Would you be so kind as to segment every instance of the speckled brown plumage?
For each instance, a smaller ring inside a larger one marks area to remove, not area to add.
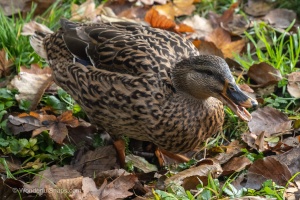
[[[45,55],[53,72],[55,82],[71,95],[81,106],[94,124],[103,128],[114,137],[125,135],[139,140],[152,142],[161,148],[175,153],[186,152],[195,148],[203,141],[219,130],[223,124],[224,118],[222,99],[219,94],[225,91],[226,96],[232,96],[234,103],[249,107],[255,103],[251,100],[238,89],[224,60],[215,56],[201,56],[192,43],[174,33],[129,22],[86,24],[77,24],[62,19],[62,28],[54,33],[38,33],[31,38],[32,45],[41,56]],[[227,95],[226,90],[232,91]]]

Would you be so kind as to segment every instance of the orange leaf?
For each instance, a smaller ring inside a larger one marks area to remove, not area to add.
[[[73,116],[72,111],[67,111],[63,113],[62,112],[61,116],[60,116],[57,118],[60,122],[66,124],[64,125],[68,125],[72,127],[77,127],[79,124],[79,122],[77,118]]]
[[[223,53],[225,58],[233,58],[234,56],[234,54],[238,54],[243,48],[245,44],[245,41],[241,39],[233,42],[231,41],[231,37],[229,33],[223,29],[219,27],[220,28],[216,28],[207,38],[206,36],[206,41],[208,41],[213,42],[216,46],[217,48],[221,49],[222,53]]]
[[[145,21],[149,23],[152,27],[156,28],[167,29],[165,30],[171,29],[171,30],[175,28],[176,25],[174,21],[170,19],[169,20],[166,16],[162,15],[159,14],[158,11],[152,8],[146,13],[145,17]]]
[[[181,33],[188,32],[195,32],[195,30],[190,26],[182,23],[178,25],[175,29],[176,31]]]

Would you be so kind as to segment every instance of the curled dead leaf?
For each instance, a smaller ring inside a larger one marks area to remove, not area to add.
[[[200,54],[203,55],[214,55],[224,58],[222,51],[218,48],[216,46],[213,42],[211,42],[200,40],[194,40],[193,42],[195,46],[196,46],[199,51]]]
[[[188,17],[184,20],[181,22],[193,28],[194,30],[194,32],[190,35],[188,37],[193,39],[197,39],[202,38],[210,34],[213,30],[212,26],[209,20],[208,20],[203,17],[201,17],[197,14],[190,17]]]
[[[176,24],[173,20],[169,19],[165,16],[158,13],[158,11],[153,8],[146,13],[145,17],[145,21],[149,23],[152,27],[157,28],[159,28],[169,30],[173,30],[175,28]]]
[[[48,67],[42,69],[36,64],[32,64],[30,69],[29,69],[24,66],[21,67],[19,75],[15,76],[8,87],[17,89],[19,92],[19,94],[15,95],[17,101],[20,102],[21,100],[25,100],[31,103],[29,109],[31,110],[35,109],[39,102],[47,87],[51,84],[52,80],[52,73],[50,68]]]
[[[191,15],[194,10],[195,10],[195,6],[193,5],[194,1],[195,0],[173,0],[173,2],[170,2],[166,4],[162,5],[153,6],[160,14],[164,15],[168,18],[172,20],[176,17],[184,15]]]
[[[245,44],[245,41],[242,39],[234,41],[231,41],[231,37],[229,33],[223,29],[221,28],[216,28],[212,33],[205,38],[206,41],[213,42],[216,46],[216,47],[220,49],[224,55],[225,58],[233,58],[235,54],[239,54],[243,48]]]
[[[283,186],[285,186],[287,182],[291,177],[291,173],[288,168],[285,164],[272,157],[266,157],[258,160],[253,163],[248,170],[247,177],[248,177],[246,185],[247,188],[257,189],[258,190],[260,189],[263,182],[269,179],[273,181],[277,184]]]
[[[222,168],[223,170],[222,175],[225,176],[232,174],[236,172],[240,172],[240,171],[245,169],[248,166],[250,166],[251,162],[248,158],[244,156],[239,156],[241,157],[235,157],[230,160],[226,163],[224,165]]]
[[[291,10],[285,9],[275,9],[273,10],[272,10],[263,18],[267,21],[274,27],[276,28],[280,28],[284,29],[290,26],[293,21],[296,20],[297,17],[295,12]]]
[[[247,4],[245,4],[244,9],[244,11],[248,14],[256,17],[265,15],[275,6],[275,2],[262,0],[248,0]]]
[[[274,67],[267,63],[263,62],[260,62],[262,63],[252,65],[249,69],[247,75],[258,84],[256,87],[263,87],[274,84],[278,83],[282,78],[280,71],[274,68]]]
[[[283,113],[271,107],[267,106],[266,107],[257,109],[257,110],[251,113],[252,117],[252,121],[248,122],[248,126],[251,132],[261,134],[259,133],[264,132],[267,137],[280,133],[284,133],[292,128],[291,123],[292,125],[292,121],[288,119],[288,117]]]
[[[184,186],[183,184],[189,182],[186,180],[189,180],[194,179],[192,180],[198,179],[203,180],[201,181],[205,183],[207,179],[208,174],[212,174],[213,177],[217,177],[222,173],[222,169],[218,161],[214,159],[204,159],[198,163],[199,165],[195,167],[192,167],[186,170],[180,172],[170,177],[165,180],[165,185],[167,186],[174,183],[179,185],[183,185]],[[189,184],[188,186],[190,190],[191,189],[191,185]],[[199,180],[198,182],[194,187],[199,184]]]

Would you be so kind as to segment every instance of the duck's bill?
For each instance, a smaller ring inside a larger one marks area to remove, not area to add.
[[[244,108],[246,108],[255,107],[257,104],[257,102],[251,98],[249,96],[246,100],[242,101],[239,101],[238,104],[234,103],[232,99],[227,96],[229,95],[223,94],[221,95],[224,101],[223,101],[231,110],[235,112],[238,117],[245,121],[250,121],[252,118],[251,114]],[[245,95],[244,93],[243,95]]]

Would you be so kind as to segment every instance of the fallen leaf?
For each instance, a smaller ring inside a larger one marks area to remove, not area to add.
[[[200,54],[203,55],[214,55],[224,58],[222,51],[218,48],[216,46],[213,42],[211,42],[200,40],[194,40],[193,42],[195,46],[196,46],[199,51]]]
[[[132,195],[133,193],[128,191],[130,188],[131,190],[137,181],[138,183],[138,180],[136,176],[134,175],[128,175],[124,176],[121,176],[117,178],[113,181],[105,186],[102,190],[100,194],[100,199],[103,200],[107,200],[116,199],[125,198]]]
[[[158,13],[158,11],[152,8],[146,13],[145,17],[145,21],[149,23],[151,26],[151,27],[164,29],[167,30],[172,30],[176,27],[176,23],[173,20],[169,19],[165,16]]]
[[[10,16],[14,14],[16,14],[20,12],[24,9],[26,1],[22,0],[1,0],[0,2],[0,6],[2,11],[5,16]]]
[[[267,137],[280,133],[284,133],[292,128],[291,123],[292,125],[292,121],[288,119],[288,117],[283,113],[271,107],[267,106],[263,108],[260,108],[251,113],[252,117],[252,119],[248,124],[249,129],[251,132],[261,134],[259,133],[264,132]]]
[[[232,34],[233,35],[240,35],[244,34],[245,31],[250,27],[250,23],[249,22],[245,17],[246,16],[240,15],[234,15],[232,20],[226,23],[221,23],[221,27]]]
[[[19,92],[20,93],[15,95],[17,101],[19,102],[23,100],[24,101],[25,100],[31,103],[29,108],[30,110],[34,110],[37,106],[43,94],[46,89],[50,84],[52,81],[52,75],[51,68],[47,67],[43,69],[42,69],[36,64],[32,64],[30,69],[25,68],[27,67],[22,66],[20,69],[20,73],[12,79],[12,80],[9,87],[8,85],[8,88],[13,88],[18,90]]]
[[[274,7],[276,2],[261,0],[248,0],[244,7],[244,11],[248,14],[253,16],[256,17],[265,15]]]
[[[213,159],[204,159],[206,160],[201,160],[196,167],[192,167],[186,170],[180,172],[170,177],[165,180],[165,185],[168,186],[172,184],[182,185],[189,182],[188,180],[195,180],[196,177],[204,183],[206,182],[208,174],[212,174],[213,177],[217,177],[222,173],[222,169],[218,161]],[[194,185],[195,189],[196,187],[200,182],[198,182],[198,183]],[[188,186],[190,190],[191,189],[191,185],[189,184]]]
[[[270,179],[280,186],[285,186],[287,182],[291,177],[291,173],[288,168],[287,165],[271,157],[266,157],[258,160],[253,163],[248,170],[246,188],[250,188],[258,190],[260,189],[263,182],[269,179]]]
[[[25,113],[21,114],[18,116],[14,116],[10,115],[8,118],[9,122],[8,127],[12,130],[13,134],[18,134],[21,132],[25,132],[33,130],[32,137],[34,137],[44,131],[49,129],[49,134],[52,139],[57,143],[61,144],[67,135],[68,131],[67,126],[74,128],[80,125],[88,126],[90,124],[79,123],[78,119],[74,117],[72,111],[67,111],[58,116],[50,115],[41,113],[31,112],[29,114]]]
[[[274,84],[278,83],[282,78],[280,71],[274,68],[274,67],[267,63],[264,62],[260,62],[262,63],[252,65],[249,69],[247,75],[254,81],[258,84],[256,87],[263,87]]]
[[[248,158],[244,156],[239,156],[241,157],[235,157],[230,160],[226,163],[224,165],[222,168],[223,170],[222,175],[225,176],[230,175],[236,172],[240,172],[240,171],[245,169],[248,166],[250,166],[251,162]]]
[[[193,33],[194,31],[194,29],[190,26],[183,23],[180,24],[175,27],[175,30],[180,33]]]
[[[227,31],[232,35],[239,35],[243,34],[245,30],[249,27],[249,23],[245,16],[243,15],[236,15],[235,12],[236,8],[240,7],[239,6],[240,1],[238,1],[234,3],[225,11],[223,13],[221,16],[213,12],[209,12],[209,14],[208,16],[211,22],[215,28],[220,27]]]
[[[79,21],[86,20],[93,21],[95,20],[97,15],[99,15],[101,11],[103,8],[103,4],[100,4],[97,8],[94,0],[88,0],[79,6],[79,5],[73,3],[71,6],[71,16],[70,20],[73,21]]]
[[[79,152],[76,157],[73,161],[73,166],[77,171],[81,172],[83,176],[93,177],[96,174],[102,171],[105,171],[114,168],[118,166],[116,158],[117,158],[116,152],[115,148],[111,145],[107,146],[105,146],[97,148],[93,151],[89,151],[85,153]]]
[[[59,200],[68,199],[67,197],[71,198],[73,200],[83,200],[81,199],[92,200],[99,199],[100,192],[97,188],[93,179],[86,177],[78,177],[76,178],[59,180],[55,185],[55,186],[51,185],[47,185],[45,186],[47,199],[57,199]]]
[[[265,17],[264,15],[264,20],[268,21],[272,26],[272,27],[286,29],[284,28],[288,28],[294,20],[296,20],[297,17],[295,12],[291,10],[285,9],[273,9],[275,10],[271,10]]]
[[[213,30],[212,26],[209,20],[208,20],[203,17],[201,17],[197,14],[190,17],[188,17],[182,21],[182,23],[187,25],[193,28],[194,32],[187,37],[194,39],[199,39],[204,37],[210,34]]]
[[[130,173],[123,169],[114,169],[110,170],[103,170],[99,171],[96,175],[92,175],[96,177],[94,179],[95,181],[97,186],[101,186],[105,181],[105,180],[110,182],[121,176],[125,176],[130,175]]]
[[[133,166],[139,169],[145,173],[148,173],[154,171],[158,171],[157,167],[155,165],[151,164],[144,158],[131,154],[129,156],[128,154],[125,158],[126,163],[129,162],[130,162],[134,165]]]
[[[282,163],[286,164],[292,175],[297,174],[295,173],[300,172],[300,146],[293,148],[290,150],[284,153],[274,156],[276,159]],[[300,177],[296,175],[295,180],[299,181],[300,179]]]
[[[300,72],[294,72],[288,75],[288,84],[287,88],[289,93],[294,97],[296,98],[300,98]]]
[[[242,39],[234,41],[231,41],[231,37],[229,33],[223,29],[221,28],[216,28],[212,33],[205,38],[206,41],[213,42],[216,46],[218,48],[223,52],[225,58],[233,58],[235,54],[239,54],[243,48],[245,44],[245,41]]]
[[[234,140],[227,146],[222,147],[227,150],[226,151],[222,153],[219,153],[216,157],[215,155],[214,159],[218,160],[220,164],[223,164],[227,162],[233,157],[240,153],[241,153],[241,149],[246,147],[246,145],[241,143],[237,140]]]
[[[240,84],[239,87],[242,91],[250,93],[254,93],[254,90],[247,84]]]
[[[195,6],[193,5],[194,1],[195,0],[172,0],[174,1],[163,5],[159,5],[153,6],[154,9],[158,11],[161,15],[165,15],[168,19],[174,20],[174,18],[179,16],[186,15],[191,15],[194,10],[195,10]]]
[[[60,180],[65,179],[76,178],[81,176],[81,174],[77,171],[73,169],[70,166],[66,165],[62,166],[64,167],[59,167],[55,165],[54,165],[41,172],[34,176],[33,180],[30,184],[24,183],[24,188],[29,190],[24,190],[27,191],[35,191],[36,194],[42,195],[45,190],[45,186],[47,185],[55,187],[55,184]]]
[[[21,169],[21,162],[19,158],[14,157],[11,155],[5,155],[8,157],[5,157],[5,161],[9,170],[9,171],[13,172],[18,170]],[[0,172],[3,173],[7,172],[7,168],[2,164],[0,164]]]

